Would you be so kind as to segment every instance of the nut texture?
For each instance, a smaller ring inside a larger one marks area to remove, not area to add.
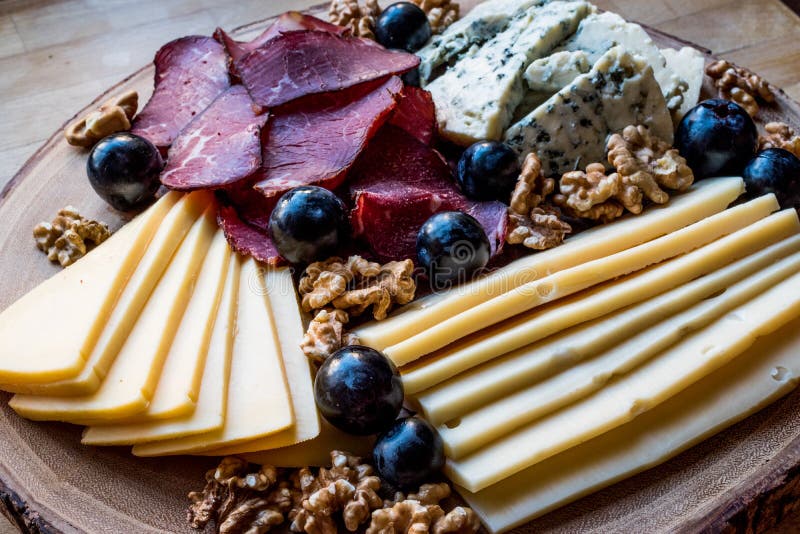
[[[34,228],[33,233],[37,248],[46,253],[50,261],[57,262],[63,267],[68,267],[87,253],[87,243],[98,245],[110,237],[111,233],[106,224],[85,218],[71,205],[61,209],[51,223],[41,222]]]
[[[100,106],[98,110],[92,112],[69,126],[65,131],[65,137],[70,145],[85,147],[91,147],[102,138],[117,132],[131,130],[131,121],[138,108],[138,93],[132,90],[107,101]]]
[[[460,10],[460,5],[450,0],[410,0],[426,13],[432,32],[436,34],[442,33],[445,29],[459,18]]]
[[[759,137],[759,141],[758,152],[770,148],[781,148],[791,152],[800,159],[800,136],[790,126],[785,123],[779,122],[772,122],[765,125],[766,134]]]
[[[342,347],[358,343],[356,337],[346,332],[345,326],[349,321],[349,316],[345,310],[330,310],[324,309],[319,311],[310,323],[301,345],[302,350],[306,356],[315,361],[321,362]]]
[[[328,12],[330,22],[350,29],[352,35],[375,40],[374,28],[376,20],[381,12],[377,0],[365,0],[365,4],[363,8],[359,6],[358,0],[332,0]]]
[[[753,72],[724,60],[718,60],[706,66],[706,74],[713,79],[719,93],[720,97],[731,100],[741,105],[751,116],[755,116],[759,110],[759,102],[770,103],[774,101],[774,95],[771,88],[767,82]]]

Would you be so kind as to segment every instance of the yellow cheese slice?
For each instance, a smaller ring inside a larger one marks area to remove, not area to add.
[[[180,197],[178,193],[168,193],[153,206],[132,222],[126,225],[80,260],[39,285],[6,309],[0,316],[0,383],[9,384],[0,388],[12,391],[15,385],[47,382],[74,377],[83,369],[111,312],[163,218]]]
[[[292,426],[295,420],[293,413],[274,320],[266,299],[266,289],[261,268],[255,260],[250,258],[244,261],[240,276],[238,310],[225,422],[221,429],[210,433],[193,435],[180,438],[135,445],[132,452],[138,456],[157,456],[193,453],[223,448],[277,433]]]
[[[241,456],[250,462],[261,465],[271,465],[277,467],[329,467],[331,463],[331,451],[337,450],[347,452],[360,457],[366,457],[371,455],[375,438],[368,436],[354,436],[337,429],[322,418],[319,436],[304,442],[286,447],[244,454]]]
[[[419,394],[417,400],[428,419],[436,424],[441,424],[478,409],[568,367],[573,364],[610,348],[659,322],[724,290],[730,285],[767,267],[776,261],[800,250],[800,235],[795,235],[734,263],[661,295],[550,337],[482,365]]]
[[[476,493],[456,488],[492,533],[504,532],[599,489],[664,462],[689,448],[756,412],[794,389],[800,379],[800,319],[796,319],[771,335],[760,339],[750,348],[731,362],[662,404],[620,427],[530,467],[511,477]]]
[[[600,391],[588,398],[541,419],[460,460],[447,462],[445,472],[453,481],[471,491],[479,491],[552,456],[620,426],[665,401],[727,363],[750,347],[758,337],[768,335],[800,315],[800,274],[795,274],[749,302],[737,308],[706,328],[667,350],[634,371],[609,383]]]
[[[470,334],[546,303],[556,300],[601,283],[639,270],[693,250],[755,222],[779,207],[773,195],[766,195],[760,198],[725,211],[667,235],[615,254],[555,273],[524,285],[451,318],[405,341],[385,349],[383,353],[399,366],[405,365]]]
[[[700,330],[735,308],[744,304],[798,271],[800,267],[800,253],[796,253],[733,285],[720,294],[712,297],[644,331],[596,357],[568,369],[532,386],[463,416],[456,425],[443,425],[439,427],[448,457],[461,458],[535,420],[587,396],[600,389],[614,377],[623,375],[693,332]]]
[[[634,275],[596,287],[585,293],[572,296],[545,307],[522,314],[507,322],[484,330],[401,370],[407,393],[413,393],[430,387],[468,369],[516,349],[580,323],[588,321],[654,296],[719,268],[734,260],[750,254],[767,245],[799,232],[800,226],[795,212],[787,210],[755,223],[745,231],[738,229],[734,237],[720,239],[700,252],[687,253],[659,271],[660,266],[650,268]],[[558,282],[554,291],[563,291],[573,295],[583,285],[583,281],[599,276],[608,277],[602,265],[588,266],[586,272],[564,273],[563,277],[558,274],[552,277],[578,279],[578,283],[568,279],[563,286]],[[738,217],[733,217],[727,221],[733,225]],[[764,241],[759,241],[763,232]]]
[[[36,420],[57,420],[82,424],[124,418],[144,411],[151,399],[166,356],[196,282],[200,268],[216,229],[215,218],[215,207],[212,203],[194,224],[176,252],[132,329],[99,390],[91,395],[79,397],[52,397],[17,395],[11,399],[10,406],[22,416]]]
[[[308,359],[300,348],[305,331],[290,268],[267,269],[264,274],[268,302],[271,307],[277,330],[296,423],[286,430],[273,435],[229,447],[201,453],[202,455],[223,456],[290,446],[316,437],[320,431],[320,424],[313,391],[312,370]]]
[[[14,389],[14,392],[48,396],[85,396],[97,391],[144,306],[175,252],[191,227],[213,199],[207,192],[196,192],[180,197],[175,192],[168,195],[180,199],[163,219],[149,246],[143,253],[136,269],[106,320],[102,331],[84,367],[78,375],[69,379],[43,384],[31,385]]]
[[[221,428],[224,423],[235,323],[236,305],[238,301],[238,286],[240,270],[240,263],[238,254],[231,254],[229,258],[224,290],[221,298],[210,341],[195,411],[189,416],[161,421],[132,424],[109,425],[88,427],[83,434],[82,443],[89,445],[129,445],[210,432]]]
[[[460,286],[448,292],[419,299],[402,308],[383,321],[369,323],[354,330],[363,344],[382,350],[437,325],[445,320],[524,284],[562,270],[613,254],[670,233],[722,211],[745,191],[741,178],[717,178],[699,182],[686,194],[675,196],[666,205],[649,207],[642,215],[628,217],[586,231],[569,239],[561,246],[522,258],[480,279]]]

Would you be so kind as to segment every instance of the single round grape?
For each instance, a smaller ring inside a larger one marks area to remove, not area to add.
[[[432,33],[431,27],[426,14],[415,4],[408,2],[398,2],[387,7],[379,16],[375,24],[375,36],[378,43],[390,49],[401,49],[412,53],[417,51],[425,45],[430,38]]]
[[[779,148],[770,148],[760,152],[745,168],[742,175],[746,185],[746,191],[749,196],[756,197],[770,193],[774,193],[782,209],[791,208],[800,209],[800,159],[789,151]]]
[[[456,177],[457,183],[467,197],[476,200],[497,200],[508,204],[521,170],[517,153],[506,144],[496,141],[481,141],[475,143],[465,150],[458,162]]]
[[[375,466],[381,478],[393,486],[403,490],[414,489],[427,482],[441,470],[445,462],[443,443],[441,438],[431,425],[419,417],[409,417],[402,419],[398,419],[393,426],[378,438],[373,450]]]
[[[429,218],[419,230],[416,244],[419,263],[427,271],[433,290],[444,290],[456,284],[469,280],[488,263],[491,251],[490,244],[485,232],[479,222],[471,216],[462,212],[452,211],[438,213]]]

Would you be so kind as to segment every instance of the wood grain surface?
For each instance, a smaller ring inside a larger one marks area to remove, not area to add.
[[[155,50],[168,39],[191,33],[209,33],[217,24],[229,28],[291,8],[302,9],[313,2],[264,1],[213,2],[209,0],[73,1],[6,0],[0,3],[0,87],[3,91],[0,113],[0,182],[1,186],[54,130],[108,87],[150,61]],[[779,523],[786,529],[800,493],[797,460],[800,456],[796,393],[747,421],[680,456],[677,460],[537,521],[537,530],[579,531],[603,524],[605,531],[651,531],[688,525],[694,530],[758,531]],[[0,444],[4,465],[18,466],[13,472],[0,466],[0,479],[30,493],[9,492],[0,484],[0,508],[11,510],[26,506],[58,513],[15,517],[27,531],[50,528],[73,532],[78,525],[93,525],[91,514],[105,518],[97,522],[97,530],[112,524],[126,532],[177,530],[181,518],[172,515],[183,506],[186,489],[197,485],[208,460],[133,460],[121,449],[88,449],[79,445],[79,429],[65,425],[43,425],[23,421],[4,410],[0,412]],[[658,1],[610,0],[595,3],[698,43],[759,72],[796,99],[800,97],[800,20],[779,1],[662,0]],[[21,201],[19,205],[9,202],[0,209],[4,224],[0,233],[0,308],[55,270],[33,248],[24,230],[69,202],[78,205],[88,213],[118,225],[122,220],[92,194],[82,176],[82,156],[55,138],[40,158],[28,165],[26,176],[48,176],[48,180],[25,180],[3,193]],[[125,83],[141,89],[146,100],[151,74],[148,70]],[[92,461],[91,491],[86,492],[85,461]],[[689,488],[709,488],[675,500],[675,492]],[[174,474],[186,470],[197,474],[196,481]],[[653,503],[654,509],[642,511],[642,502]],[[155,502],[157,508],[141,510]]]

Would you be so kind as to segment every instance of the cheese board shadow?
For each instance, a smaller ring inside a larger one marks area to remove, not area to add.
[[[518,533],[545,532],[646,532],[720,530],[729,528],[760,531],[776,525],[792,511],[800,494],[800,415],[795,408],[800,398],[799,390],[738,424],[658,466],[556,510],[514,531]],[[0,510],[24,532],[194,532],[185,520],[186,494],[202,484],[202,474],[216,463],[214,458],[176,457],[145,459],[132,457],[127,448],[94,448],[80,445],[80,428],[71,425],[34,423],[20,418],[7,406],[8,394],[0,393]],[[128,219],[112,210],[95,195],[85,177],[85,152],[68,146],[60,129],[34,154],[0,194],[0,214],[5,224],[0,232],[0,310],[59,269],[48,263],[35,247],[29,234],[35,225],[68,204],[79,206],[84,215],[107,222],[115,230]],[[133,88],[145,102],[152,91],[153,66],[146,66],[119,83],[75,115],[80,117],[108,97]],[[760,110],[759,123],[779,120],[800,128],[800,106],[778,90],[775,103]],[[679,47],[689,44],[651,28],[647,30],[661,47]],[[234,33],[245,39],[265,29],[270,19],[243,26]],[[312,14],[322,15],[324,6],[311,9]],[[712,86],[703,88],[706,98],[712,95]],[[703,50],[710,62],[714,58],[709,50]]]

